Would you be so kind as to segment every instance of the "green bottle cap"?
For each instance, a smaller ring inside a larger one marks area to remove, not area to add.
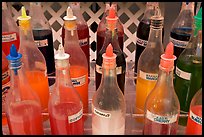
[[[202,7],[201,7],[196,16],[194,16],[196,28],[200,28],[198,29],[202,28]]]

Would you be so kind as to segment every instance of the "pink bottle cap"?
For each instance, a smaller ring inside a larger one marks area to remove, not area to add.
[[[106,49],[106,52],[102,55],[103,59],[103,65],[106,67],[115,67],[116,65],[116,56],[117,58],[116,54],[113,53],[113,48],[111,44],[110,43]]]

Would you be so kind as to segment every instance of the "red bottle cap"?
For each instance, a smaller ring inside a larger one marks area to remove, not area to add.
[[[106,18],[108,24],[111,30],[113,30],[115,27],[116,22],[118,18],[116,15],[116,13],[115,9],[111,4],[111,7],[109,9],[109,14]]]
[[[117,58],[116,54],[113,53],[113,48],[111,44],[110,43],[106,49],[106,52],[102,55],[103,59],[103,63],[104,67],[105,67],[108,68],[106,67],[112,68],[116,66],[116,56]]]

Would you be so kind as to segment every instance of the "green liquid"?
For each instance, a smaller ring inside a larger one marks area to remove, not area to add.
[[[174,87],[177,95],[179,99],[180,105],[181,114],[183,113],[185,114],[189,112],[189,109],[191,101],[196,92],[202,87],[202,59],[200,58],[195,58],[195,57],[191,55],[192,56],[184,56],[180,58],[177,62],[177,67],[181,70],[185,72],[191,73],[190,80],[187,80],[182,78],[178,76],[178,74],[175,75]],[[186,126],[187,120],[187,118],[180,118],[179,120],[179,124],[185,126]]]

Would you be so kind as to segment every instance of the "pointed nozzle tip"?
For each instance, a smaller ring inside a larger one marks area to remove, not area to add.
[[[115,12],[114,6],[113,8],[111,4],[111,7],[109,9],[109,13],[108,17],[111,18],[115,18],[116,17]]]
[[[110,43],[106,49],[106,56],[108,57],[112,57],[113,55],[113,48],[111,44]]]
[[[66,20],[70,20],[68,21],[75,20],[76,20],[76,16],[73,15],[73,11],[69,5],[67,9],[66,16],[62,19]]]
[[[25,7],[23,5],[21,8],[21,16],[20,16],[16,19],[23,20],[28,20],[32,17],[28,16],[27,16]]]
[[[12,46],[10,48],[10,53],[7,57],[8,60],[16,60],[21,58],[22,56],[22,54],[18,53],[15,45],[13,43]]]
[[[58,48],[57,53],[55,56],[55,59],[60,60],[64,60],[69,58],[71,56],[69,54],[65,53],[64,48],[61,43]]]
[[[172,59],[173,57],[174,49],[174,45],[171,41],[166,47],[164,55],[164,57],[168,59]]]

